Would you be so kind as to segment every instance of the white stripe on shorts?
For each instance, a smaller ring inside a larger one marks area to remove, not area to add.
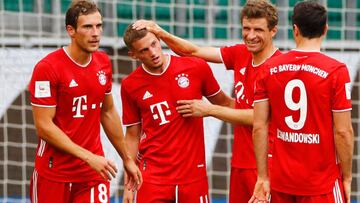
[[[338,178],[335,182],[334,188],[333,189],[334,199],[335,203],[343,203],[343,201],[342,192],[341,192],[338,180]]]
[[[38,202],[37,193],[37,180],[38,174],[36,170],[34,170],[33,172],[32,179],[33,177],[32,191],[33,195],[32,196],[32,203],[36,203]]]

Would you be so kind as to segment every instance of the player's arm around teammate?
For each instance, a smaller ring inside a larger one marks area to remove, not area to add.
[[[130,189],[137,189],[141,186],[142,180],[141,172],[136,165],[132,155],[131,151],[127,150],[127,149],[121,125],[121,121],[119,116],[115,108],[113,101],[112,95],[106,95],[104,101],[101,112],[101,123],[107,136],[114,147],[123,160],[125,172],[126,172],[125,180],[124,184]]]
[[[345,193],[345,197],[346,203],[350,203],[351,198],[350,197],[351,190],[352,172],[352,162],[354,143],[354,136],[352,127],[351,122],[351,114],[350,110],[345,112],[333,112],[333,116],[335,137],[335,144],[336,150],[339,160],[342,173],[342,177],[343,185]]]
[[[133,160],[136,160],[136,156],[138,152],[138,147],[140,139],[141,129],[141,124],[136,124],[134,125],[128,126],[126,129],[125,140],[128,150]],[[134,201],[134,191],[129,189],[124,188],[123,199],[123,203],[133,203]],[[124,174],[125,181],[126,179],[127,174]]]
[[[182,100],[178,101],[178,105],[179,103],[178,112],[184,115],[184,117],[188,117],[192,116],[197,117],[202,117],[211,116],[227,122],[238,124],[247,125],[252,125],[253,119],[253,110],[251,109],[242,110],[238,109],[234,110],[235,102],[227,102],[223,104],[219,104],[211,102],[213,104],[210,104],[200,100]],[[223,63],[220,52],[219,48],[213,47],[204,47],[198,46],[188,41],[171,34],[166,31],[159,26],[153,21],[145,20],[139,20],[134,23],[133,28],[138,30],[146,28],[148,30],[153,33],[162,40],[176,53],[182,56],[193,56],[201,58],[209,62],[218,63]]]

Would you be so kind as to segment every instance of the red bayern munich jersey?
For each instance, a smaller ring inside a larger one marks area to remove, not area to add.
[[[206,177],[206,169],[204,143],[203,118],[183,118],[176,110],[178,100],[199,99],[203,96],[210,97],[220,93],[220,88],[208,64],[202,59],[191,57],[185,57],[169,56],[169,63],[163,73],[159,74],[152,74],[140,66],[122,81],[121,93],[123,105],[123,121],[124,125],[129,126],[141,123],[143,131],[139,145],[138,162],[145,182],[156,184],[184,184],[196,181]]]
[[[87,65],[83,66],[75,63],[67,54],[64,49],[60,49],[51,53],[41,60],[35,67],[29,86],[32,105],[43,107],[56,107],[56,113],[53,121],[72,141],[95,154],[104,156],[100,139],[100,112],[102,103],[106,94],[111,93],[112,81],[112,73],[110,60],[106,54],[101,52],[93,52],[91,61]],[[46,143],[44,140],[40,139],[37,149],[37,154],[35,162],[35,167],[39,174],[48,179],[60,182],[80,182],[98,179],[102,178],[83,161],[73,156],[63,152]]]
[[[234,81],[235,101],[236,99],[235,108],[238,109],[253,109],[254,93],[254,85],[257,73],[260,68],[261,64],[255,66],[253,65],[252,54],[248,50],[244,44],[240,44],[232,46],[224,47],[220,49],[223,62],[228,70],[234,70]],[[233,148],[231,166],[237,168],[256,168],[256,162],[252,138],[252,127],[243,125],[234,125],[234,141]],[[273,57],[281,54],[281,52],[277,50],[271,57]]]
[[[263,100],[269,100],[271,111],[271,122],[276,128],[276,136],[274,145],[273,160],[271,174],[271,185],[274,190],[290,194],[301,195],[315,195],[324,194],[332,191],[336,179],[340,177],[339,169],[336,160],[336,155],[334,141],[333,123],[332,116],[333,112],[351,111],[350,79],[348,71],[345,65],[319,52],[308,52],[293,50],[286,54],[270,59],[264,67],[259,78],[256,83],[255,102]]]

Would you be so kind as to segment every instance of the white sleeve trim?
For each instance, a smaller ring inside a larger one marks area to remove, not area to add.
[[[335,112],[343,112],[350,111],[353,109],[351,108],[347,108],[349,109],[336,110],[333,109],[332,111]]]
[[[112,91],[108,92],[105,92],[105,95],[109,95],[112,94]]]
[[[139,124],[141,124],[141,122],[134,122],[136,123],[124,124],[122,125],[126,127],[127,127]]]
[[[208,97],[212,97],[216,95],[221,92],[221,87],[218,91],[210,95],[204,97],[210,98]]]
[[[218,48],[218,52],[221,60],[224,65],[224,62],[221,51],[221,48]]]
[[[267,98],[264,99],[254,100],[254,103],[262,102],[270,100]]]
[[[31,104],[31,105],[39,107],[43,107],[50,108],[58,106],[56,105],[43,105],[32,103]]]

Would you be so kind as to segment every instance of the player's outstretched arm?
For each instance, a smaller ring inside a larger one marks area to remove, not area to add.
[[[256,102],[254,106],[254,112],[253,135],[253,139],[254,149],[256,157],[258,176],[257,182],[255,186],[253,195],[249,201],[249,203],[263,202],[269,202],[270,194],[270,184],[268,174],[267,160],[268,148],[268,134],[269,112],[269,101],[262,101],[260,102]]]
[[[124,164],[124,168],[129,178],[126,183],[129,187],[139,189],[142,183],[142,178],[141,173],[132,157],[127,149],[122,129],[121,122],[120,118],[115,108],[113,101],[112,95],[110,94],[105,96],[101,112],[101,123],[107,136],[112,144],[115,148],[122,159]]]
[[[253,121],[253,109],[234,109],[233,101],[227,105],[222,106],[216,104],[212,104],[202,100],[180,100],[176,103],[178,103],[177,111],[185,117],[204,117],[211,116],[221,120],[235,124],[248,125],[252,125]]]
[[[133,28],[138,30],[142,29],[146,29],[154,34],[162,40],[176,53],[181,56],[195,56],[203,59],[210,62],[219,63],[223,63],[221,58],[219,49],[214,47],[201,47],[194,44],[189,41],[183,39],[169,33],[156,24],[154,21],[144,20],[138,20],[133,24]]]
[[[345,194],[345,199],[346,203],[350,203],[351,184],[352,178],[352,162],[354,143],[354,136],[352,127],[351,122],[351,111],[344,112],[334,112],[333,115],[334,126],[335,138],[335,142],[336,150],[340,163]]]
[[[56,107],[52,108],[42,107],[33,106],[33,115],[35,124],[39,137],[44,140],[48,143],[56,148],[74,156],[82,160],[88,164],[96,171],[106,180],[115,177],[116,167],[114,163],[108,160],[101,156],[96,155],[85,149],[75,143],[59,128],[54,124],[53,119],[56,112]]]

